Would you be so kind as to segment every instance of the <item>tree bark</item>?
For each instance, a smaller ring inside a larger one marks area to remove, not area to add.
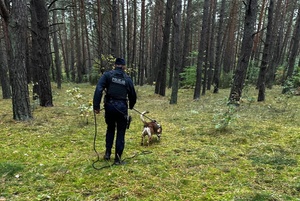
[[[209,0],[205,0],[204,2],[203,13],[202,25],[201,36],[200,41],[198,47],[197,69],[196,79],[196,85],[194,91],[194,100],[199,100],[200,98],[200,94],[202,83],[202,70],[204,58],[206,55],[205,56],[205,52],[207,45],[207,35],[206,35],[208,32],[208,16]]]
[[[3,99],[10,99],[12,94],[11,91],[9,78],[8,61],[7,45],[6,45],[8,42],[6,37],[4,36],[8,35],[7,31],[5,34],[6,27],[5,29],[6,24],[5,24],[4,20],[0,19],[1,26],[0,27],[0,76],[2,91],[2,95]]]
[[[50,59],[49,54],[50,50],[49,45],[49,35],[48,16],[48,12],[45,0],[31,0],[32,20],[32,31],[33,29],[32,38],[32,63],[34,71],[34,77],[33,75],[34,83],[34,87],[33,91],[37,98],[38,97],[40,101],[40,106],[48,107],[49,106],[53,106],[52,97],[52,92],[50,78],[49,74],[50,66]]]
[[[261,35],[263,35],[263,30],[261,30],[264,23],[265,8],[267,1],[268,0],[262,0],[262,3],[261,8],[259,14],[257,30],[257,33],[254,38],[253,46],[251,56],[251,60],[259,58],[259,56],[260,52],[258,51],[257,50],[260,43],[259,42],[261,38]]]
[[[170,32],[172,13],[172,0],[167,0],[165,18],[165,24],[163,34],[163,44],[160,59],[160,61],[158,65],[158,71],[155,88],[155,93],[156,93],[162,96],[165,96],[166,86],[166,74],[167,70],[168,54],[169,46]]]
[[[188,0],[187,4],[186,13],[185,25],[184,32],[184,39],[183,50],[185,51],[182,51],[183,55],[182,56],[182,64],[179,69],[179,73],[182,73],[185,67],[188,66],[188,56],[190,52],[190,41],[191,35],[190,37],[191,29],[191,25],[192,7],[192,0]]]
[[[137,47],[137,34],[138,24],[137,11],[138,13],[137,6],[137,0],[132,1],[134,2],[133,19],[133,28],[132,35],[133,33],[132,46],[132,50],[131,61],[130,65],[132,66],[133,70],[133,72],[137,72],[137,73],[135,73],[133,77],[135,82],[137,81],[137,76],[138,74],[136,66],[135,63],[136,65],[137,50],[136,45]]]
[[[151,22],[152,22],[151,26],[153,26],[152,30],[151,31],[151,41],[152,39],[151,48],[151,55],[152,55],[150,59],[151,61],[151,68],[148,70],[150,71],[148,81],[149,84],[153,84],[153,83],[156,79],[157,73],[159,69],[158,68],[159,61],[161,54],[162,50],[163,38],[163,15],[164,5],[163,0],[159,0],[155,2],[155,5],[154,10],[151,17]]]
[[[139,58],[139,66],[138,64],[139,71],[138,82],[141,87],[144,83],[145,69],[144,57],[145,59],[145,0],[142,0],[141,11],[141,23],[140,32],[140,36],[139,53],[140,51]]]
[[[118,23],[117,18],[117,2],[116,0],[112,0],[112,10],[111,17],[112,15],[111,26],[111,54],[115,57],[120,57],[118,51],[119,49],[117,45],[118,45],[117,40],[117,27]]]
[[[92,65],[91,62],[91,53],[90,49],[89,34],[88,29],[86,16],[87,14],[85,9],[84,0],[81,0],[81,11],[82,29],[82,36],[83,46],[82,48],[84,53],[86,51],[87,55],[86,61],[85,59],[84,61],[85,65],[84,65],[86,69],[88,75],[89,75],[91,70]],[[86,45],[86,50],[84,48]],[[86,76],[88,77],[90,76]],[[84,45],[85,43],[85,46]]]
[[[220,10],[220,15],[219,19],[217,35],[216,44],[216,48],[215,67],[213,80],[214,88],[214,93],[218,93],[219,91],[220,84],[221,66],[221,60],[222,54],[221,49],[222,51],[222,45],[223,29],[224,18],[225,10],[226,0],[222,0]]]
[[[259,91],[257,100],[260,102],[265,100],[265,91],[266,85],[265,87],[266,76],[268,65],[270,61],[271,55],[270,56],[270,51],[272,48],[272,37],[273,27],[272,29],[273,21],[273,10],[274,4],[273,0],[270,0],[269,6],[268,9],[268,20],[266,38],[265,45],[264,47],[262,60],[259,74],[257,87]]]
[[[235,57],[235,48],[237,45],[235,39],[236,35],[237,17],[237,11],[238,5],[237,0],[233,0],[232,2],[232,6],[230,10],[230,19],[227,26],[228,26],[228,32],[226,35],[226,37],[224,55],[223,67],[224,73],[230,73],[234,69]]]
[[[211,90],[211,86],[213,78],[213,73],[215,65],[215,41],[216,37],[215,32],[216,11],[217,2],[216,0],[212,0],[211,2],[210,11],[211,21],[210,19],[211,26],[210,30],[209,43],[210,44],[208,50],[209,50],[208,59],[208,64],[207,81],[207,90]]]
[[[229,102],[232,104],[239,104],[240,99],[242,95],[242,92],[245,79],[251,52],[253,46],[254,26],[256,18],[257,10],[257,0],[247,0],[246,7],[245,18],[244,27],[244,31],[242,43],[241,50],[238,62],[238,65],[235,72],[234,77],[233,83],[231,89],[229,97]]]
[[[295,27],[290,46],[291,51],[290,52],[288,62],[288,68],[286,77],[287,79],[292,77],[294,72],[295,64],[296,59],[299,48],[300,34],[300,8],[299,6],[298,11],[297,18]]]
[[[177,99],[179,82],[179,78],[180,68],[179,64],[181,64],[182,53],[181,44],[181,40],[180,42],[181,36],[181,19],[182,1],[180,0],[176,0],[175,9],[176,7],[175,14],[173,22],[174,20],[174,44],[175,48],[174,55],[174,65],[175,63],[174,70],[174,77],[172,87],[172,91],[171,95],[170,104],[177,104]]]
[[[71,39],[74,38],[74,27],[72,21],[70,23],[70,39],[71,37],[70,44],[70,60],[69,67],[71,75],[71,79],[74,83],[76,80],[76,76],[75,59],[75,54],[76,56],[75,49],[75,41]]]
[[[25,54],[26,56],[26,51],[27,13],[27,9],[26,0],[12,0],[11,16],[9,26],[10,39],[11,43],[12,53],[12,66],[10,66],[10,73],[12,88],[13,117],[14,120],[24,121],[32,119],[32,115],[30,106],[29,93],[26,74],[26,61]]]
[[[210,43],[210,35],[212,34],[211,31],[211,21],[212,17],[211,8],[211,4],[212,0],[211,0],[209,4],[208,5],[208,13],[206,21],[207,21],[207,31],[205,34],[206,47],[204,57],[204,69],[203,73],[202,90],[202,95],[205,95],[207,86],[208,84],[208,77],[209,61],[211,44]]]
[[[83,81],[83,69],[82,64],[83,66],[81,46],[79,34],[80,30],[79,22],[78,21],[77,9],[77,5],[76,1],[78,0],[73,0],[74,7],[73,9],[74,25],[75,37],[75,41],[76,57],[77,77],[77,81],[78,83],[82,83]]]
[[[52,38],[53,39],[54,57],[55,57],[54,61],[56,69],[56,78],[57,88],[60,89],[61,89],[62,79],[62,70],[60,56],[59,51],[58,38],[57,33],[59,29],[58,25],[56,25],[57,23],[57,13],[55,9],[56,7],[54,2],[54,7],[52,19],[55,26]]]
[[[69,57],[70,53],[69,49],[68,40],[67,30],[65,16],[65,11],[62,11],[62,19],[63,25],[61,26],[59,26],[59,37],[61,45],[62,54],[64,66],[67,81],[71,80],[70,79],[69,61]]]
[[[102,21],[101,2],[100,0],[97,0],[97,31],[98,47],[97,45],[98,49],[97,52],[101,59],[101,54],[103,53],[102,48]]]
[[[279,24],[282,19],[279,18],[282,18],[282,0],[278,0],[277,3],[276,8],[274,13],[274,17],[272,29],[273,29],[272,34],[272,41],[274,41],[274,46],[273,50],[270,51],[271,55],[272,59],[271,59],[267,70],[266,79],[266,87],[271,88],[272,88],[273,85],[275,80],[276,67],[279,65],[280,55],[280,48],[282,40],[281,36],[280,38],[280,33]]]

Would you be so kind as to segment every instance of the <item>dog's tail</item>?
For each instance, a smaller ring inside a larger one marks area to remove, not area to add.
[[[149,113],[149,111],[145,111],[141,113],[140,117],[141,121],[145,124],[147,123],[144,118],[144,115],[148,113]]]

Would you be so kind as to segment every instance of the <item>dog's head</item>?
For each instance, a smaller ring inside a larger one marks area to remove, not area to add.
[[[157,122],[156,121],[156,120],[151,121],[154,123],[154,127],[155,133],[156,133],[158,137],[160,137],[162,133],[162,126]]]
[[[157,133],[162,133],[162,126],[161,125],[157,123],[156,125],[157,127]]]

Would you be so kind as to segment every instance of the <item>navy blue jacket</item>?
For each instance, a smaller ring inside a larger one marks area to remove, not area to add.
[[[100,78],[98,82],[94,93],[93,104],[93,108],[94,110],[98,110],[100,109],[100,105],[103,94],[103,90],[107,90],[112,81],[112,76],[115,74],[120,74],[122,73],[126,82],[126,90],[125,88],[128,97],[129,103],[129,107],[131,110],[134,106],[136,102],[136,98],[137,100],[136,94],[132,80],[122,69],[123,68],[116,68],[115,70],[109,71],[104,73]],[[115,97],[109,97],[113,99]]]

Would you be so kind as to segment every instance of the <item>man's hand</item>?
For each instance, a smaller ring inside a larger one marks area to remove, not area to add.
[[[97,114],[101,113],[100,112],[100,109],[98,109],[93,111]]]

